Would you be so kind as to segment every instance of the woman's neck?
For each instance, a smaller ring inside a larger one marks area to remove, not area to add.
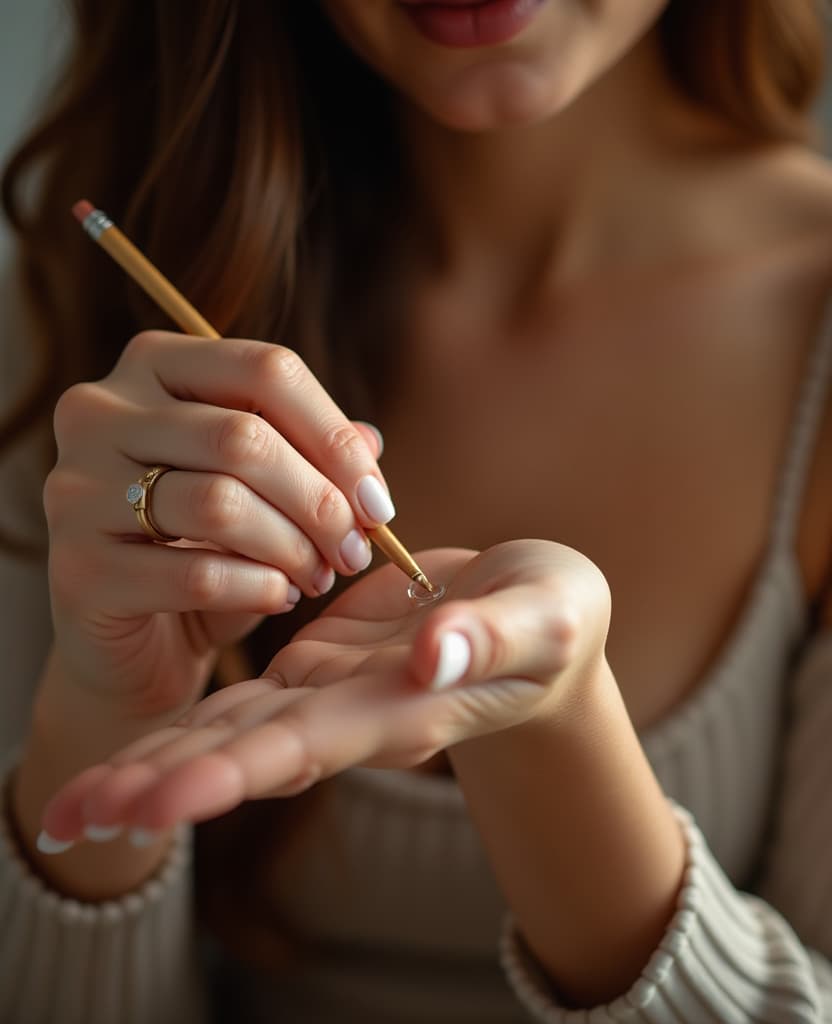
[[[694,132],[714,132],[713,120],[696,113],[670,83],[655,32],[651,33],[556,117],[545,122],[483,133],[466,133],[446,128],[410,106],[403,113],[403,136],[413,174],[417,208],[415,220],[429,272],[482,283],[485,274],[515,291],[539,280],[563,284],[628,256],[628,244],[639,237],[639,229],[650,210],[657,183],[675,150]]]

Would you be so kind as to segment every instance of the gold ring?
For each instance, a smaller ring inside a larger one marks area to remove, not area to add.
[[[147,469],[138,482],[130,485],[127,490],[126,497],[128,502],[134,510],[138,522],[142,530],[150,539],[163,543],[175,541],[182,538],[167,535],[161,532],[154,523],[151,515],[150,506],[151,497],[153,488],[162,475],[169,471],[173,467],[163,466],[154,466]]]

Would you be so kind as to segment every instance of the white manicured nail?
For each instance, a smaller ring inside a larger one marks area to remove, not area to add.
[[[59,854],[69,849],[74,846],[74,841],[62,841],[53,837],[44,830],[38,835],[36,842],[37,849],[44,854]]]
[[[141,848],[149,847],[159,839],[160,833],[151,830],[137,827],[130,830],[129,835],[129,841],[134,847]]]
[[[463,634],[456,631],[448,631],[441,635],[438,661],[435,673],[430,685],[432,689],[437,690],[447,688],[460,680],[468,669],[471,659],[471,649],[469,639]]]
[[[301,590],[294,584],[289,583],[287,594],[287,602],[291,604],[295,604],[301,599]]]
[[[123,830],[122,825],[102,826],[90,824],[85,827],[84,832],[85,837],[94,842],[107,842],[112,840],[119,836]]]
[[[384,447],[384,443],[383,436],[379,428],[373,424],[362,420],[360,422],[366,427],[372,431],[376,438],[378,443],[378,454],[376,458],[380,458],[383,453]]]
[[[369,565],[372,559],[372,553],[369,542],[357,529],[352,529],[340,544],[340,553],[346,565],[354,571],[361,571]]]
[[[358,499],[366,515],[376,523],[384,524],[393,519],[396,513],[393,503],[387,491],[377,478],[367,475],[359,481],[357,489]]]
[[[312,581],[314,587],[320,595],[326,594],[334,585],[336,578],[334,570],[328,566],[322,566],[317,571]]]

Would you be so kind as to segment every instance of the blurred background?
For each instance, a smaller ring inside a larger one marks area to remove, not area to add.
[[[26,123],[49,76],[49,70],[59,57],[64,36],[64,3],[60,0],[0,0],[0,164]],[[819,109],[819,116],[823,122],[824,150],[832,157],[832,81],[829,76]],[[8,251],[9,240],[5,227],[0,223],[0,265]]]
[[[65,37],[65,21],[63,0],[0,0],[0,164],[4,163],[7,155],[25,126],[49,77],[49,72],[60,56],[62,41]],[[9,239],[5,223],[0,222],[0,266],[8,253]]]

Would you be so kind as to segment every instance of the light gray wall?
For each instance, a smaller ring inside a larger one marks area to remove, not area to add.
[[[62,3],[55,0],[0,0],[0,164],[4,161],[6,155],[21,132],[44,90],[49,70],[57,61],[65,35],[66,19]],[[0,265],[7,254],[8,239],[5,226],[0,222]]]
[[[59,56],[65,28],[65,18],[62,0],[0,0],[0,164],[24,125],[43,90],[48,70]],[[826,137],[825,150],[832,155],[832,79],[827,84],[822,105]],[[0,264],[7,252],[8,240],[5,227],[0,223]],[[311,2],[311,0],[293,0],[293,2]]]
[[[65,21],[62,6],[53,0],[0,0],[0,150],[5,149],[8,142],[23,124],[41,86],[44,73],[58,54],[63,25]]]

